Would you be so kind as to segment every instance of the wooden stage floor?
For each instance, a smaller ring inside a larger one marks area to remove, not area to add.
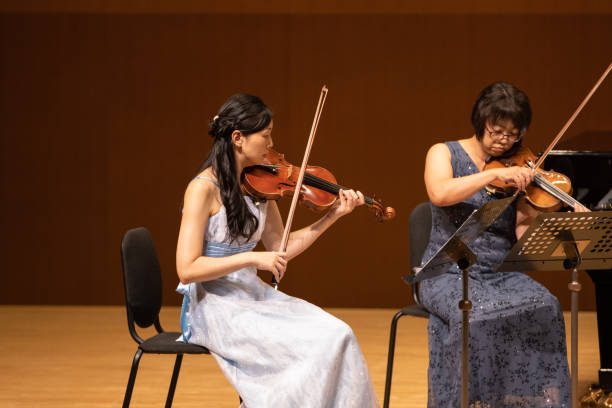
[[[0,362],[0,406],[5,408],[90,407],[121,407],[132,359],[137,346],[128,333],[124,307],[0,306],[0,348],[2,355]],[[427,379],[427,346],[426,319],[405,317],[400,320],[391,401],[392,408],[426,407]],[[174,407],[198,407],[235,408],[239,405],[237,396],[210,356],[197,356],[185,355],[174,401]],[[353,328],[366,358],[380,402],[383,398],[390,321],[397,309],[326,309],[331,313],[345,321]],[[132,399],[132,407],[163,407],[174,361],[173,356],[143,355]],[[581,312],[579,318],[579,393],[583,393],[589,383],[596,382],[599,359],[595,312]],[[161,322],[165,330],[179,331],[179,307],[166,307],[162,309]],[[569,314],[565,312],[566,326],[569,334]],[[142,334],[151,335],[152,331],[147,330]]]

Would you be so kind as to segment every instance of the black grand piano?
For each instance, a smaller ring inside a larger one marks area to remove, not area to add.
[[[574,143],[564,143],[560,147],[568,150],[554,150],[550,152],[544,163],[543,168],[547,170],[553,170],[567,175],[571,180],[575,198],[594,211],[601,210],[609,210],[612,203],[612,132],[590,132],[573,137]],[[606,392],[612,392],[612,270],[596,271],[587,271],[595,286],[600,358],[599,383]],[[604,147],[605,151],[574,150],[567,148],[572,145],[576,146],[578,139],[581,147],[593,145],[600,149]]]

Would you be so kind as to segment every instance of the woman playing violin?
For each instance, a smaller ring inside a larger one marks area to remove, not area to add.
[[[492,407],[569,407],[569,379],[566,353],[564,320],[558,300],[545,288],[523,273],[515,272],[496,272],[497,267],[537,213],[523,198],[519,198],[470,246],[478,260],[469,270],[469,289],[473,307],[470,313],[469,366],[469,404],[479,401]],[[430,240],[422,261],[427,261],[473,211],[494,198],[488,195],[485,186],[496,180],[514,184],[521,191],[533,181],[533,170],[517,166],[484,170],[489,159],[510,154],[520,147],[531,121],[531,110],[527,95],[509,83],[497,82],[481,91],[474,105],[471,117],[474,133],[470,138],[433,145],[427,154],[424,177],[432,211],[432,228]],[[432,313],[429,323],[429,407],[458,407],[461,399],[461,312],[456,305],[461,297],[460,271],[456,265],[443,275],[421,283],[420,290],[421,302]]]
[[[258,97],[238,93],[227,100],[211,124],[210,134],[214,139],[214,144],[198,175],[191,181],[186,190],[176,258],[178,275],[181,282],[177,290],[184,295],[181,318],[182,340],[208,347],[225,375],[244,401],[241,407],[256,408],[283,407],[347,407],[379,407],[364,358],[352,330],[343,322],[311,304],[275,290],[257,277],[257,270],[270,271],[279,282],[290,260],[305,250],[332,224],[364,202],[363,194],[351,190],[339,192],[339,198],[327,214],[312,225],[291,233],[286,252],[277,252],[283,233],[283,223],[275,201],[259,203],[243,195],[239,181],[242,170],[248,166],[266,163],[266,154],[272,146],[272,113]],[[252,251],[260,239],[268,251]]]

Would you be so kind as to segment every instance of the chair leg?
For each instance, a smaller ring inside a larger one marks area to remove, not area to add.
[[[123,404],[123,408],[128,408],[130,403],[132,392],[134,385],[138,369],[140,359],[143,353],[139,347],[134,356],[131,370],[126,390]]]
[[[404,315],[400,310],[393,318],[391,324],[389,345],[387,369],[385,386],[383,408],[389,408],[389,404],[392,378],[395,345],[397,324],[400,317]]]
[[[177,354],[171,381],[168,393],[165,408],[171,408],[176,385],[182,361],[183,355],[181,354]]]

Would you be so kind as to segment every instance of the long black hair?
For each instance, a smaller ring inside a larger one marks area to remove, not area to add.
[[[273,117],[272,111],[256,96],[245,94],[235,94],[224,103],[210,125],[209,135],[214,138],[214,144],[208,156],[204,161],[198,173],[211,166],[218,182],[222,202],[226,210],[227,222],[230,242],[240,237],[250,239],[258,228],[259,224],[257,217],[250,211],[247,204],[243,198],[239,179],[236,173],[236,166],[232,134],[236,129],[246,136],[263,130],[268,127]]]
[[[500,82],[496,82],[483,89],[479,94],[473,107],[471,119],[475,134],[478,140],[482,140],[487,121],[493,124],[500,120],[510,120],[519,131],[521,136],[525,134],[530,124],[532,116],[530,104],[526,94],[510,83]],[[514,154],[522,144],[522,137],[503,155],[506,156]]]

